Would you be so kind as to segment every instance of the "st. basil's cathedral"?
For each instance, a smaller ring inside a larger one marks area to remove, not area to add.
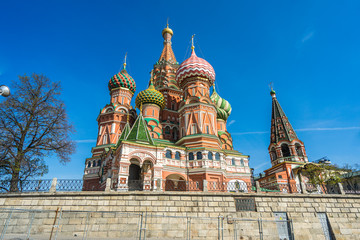
[[[233,183],[251,185],[252,179],[252,172],[249,166],[249,156],[234,149],[231,135],[226,128],[227,120],[231,113],[232,109],[230,104],[215,91],[215,72],[212,66],[205,60],[197,56],[193,44],[191,56],[179,65],[172,49],[172,41],[173,31],[167,26],[162,32],[164,46],[158,61],[154,64],[147,89],[139,92],[135,99],[135,107],[131,106],[131,102],[136,90],[136,83],[126,70],[126,60],[122,70],[111,78],[108,84],[110,95],[110,103],[102,108],[98,117],[98,133],[96,146],[92,148],[92,157],[85,160],[84,183],[83,190],[105,190],[106,181],[111,181],[111,189],[115,191],[138,190],[176,190],[185,181],[198,183],[192,188],[201,190],[203,182]],[[281,175],[282,180],[297,182],[296,177],[292,173],[292,167],[297,167],[307,162],[304,145],[297,137],[275,97],[275,92],[272,91],[273,101],[271,136],[269,151],[271,159],[272,167],[265,172],[266,176],[260,180],[266,183]],[[135,108],[139,109],[138,115]]]

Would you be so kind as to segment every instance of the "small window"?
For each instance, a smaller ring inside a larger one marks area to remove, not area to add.
[[[278,175],[278,178],[281,179],[282,179],[282,175]]]
[[[167,150],[166,153],[166,158],[170,158],[171,160],[172,156],[172,152],[169,150]]]
[[[233,158],[231,161],[232,165],[237,165],[235,163],[235,159]]]
[[[96,161],[93,161],[92,163],[92,167],[96,167]]]
[[[168,127],[165,127],[165,134],[170,134],[170,127],[166,126]]]
[[[244,166],[244,160],[241,159],[240,161],[240,165],[243,166]]]
[[[100,167],[101,165],[101,160],[98,160],[97,162],[97,166]]]
[[[208,158],[209,160],[213,160],[213,156],[212,152],[208,152]]]
[[[220,154],[218,153],[215,154],[215,159],[218,160],[220,160]]]
[[[87,166],[89,169],[91,166],[91,161],[88,161]]]
[[[107,134],[104,134],[103,139],[102,145],[103,143],[103,145],[107,144]]]
[[[197,152],[197,160],[203,159],[202,158],[202,153],[201,152]]]
[[[193,153],[189,153],[189,160],[194,160],[194,154]]]
[[[194,134],[196,134],[197,130],[196,132],[196,124],[192,124],[192,129],[191,133]]]
[[[175,158],[176,160],[180,160],[180,152],[177,151],[175,154]]]
[[[209,134],[210,134],[209,127],[207,124],[206,129],[206,133]]]

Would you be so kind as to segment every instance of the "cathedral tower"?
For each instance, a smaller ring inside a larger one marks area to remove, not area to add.
[[[214,84],[215,78],[215,72],[212,66],[205,60],[196,56],[193,44],[192,45],[192,52],[190,57],[181,64],[177,72],[176,78],[179,85],[183,90],[183,101],[180,105],[179,113],[180,115],[180,127],[181,125],[180,135],[181,139],[179,140],[178,144],[193,148],[198,147],[208,147],[220,149],[221,147],[221,143],[217,135],[217,113],[214,105],[210,98],[210,87]]]
[[[270,94],[272,97],[272,106],[271,129],[271,136],[269,148],[268,147],[272,166],[274,166],[282,162],[288,161],[295,162],[300,162],[304,163],[308,162],[304,144],[301,140],[299,140],[296,134],[287,117],[281,107],[276,97],[276,94],[274,90],[271,90]]]
[[[176,72],[179,66],[172,49],[172,44],[171,40],[173,35],[173,30],[169,28],[168,23],[166,27],[162,32],[162,35],[164,39],[163,45],[164,44],[162,52],[159,59],[154,66],[153,72],[154,74],[154,84],[155,88],[163,94],[164,98],[164,107],[161,112],[159,118],[164,130],[163,133],[163,138],[175,142],[179,139],[179,116],[178,111],[181,100],[182,94],[182,90],[180,89],[176,80]]]
[[[163,94],[157,90],[155,88],[153,84],[153,75],[151,71],[151,77],[148,89],[140,92],[136,98],[135,104],[137,108],[141,111],[142,115],[147,123],[150,134],[153,139],[162,139],[163,137],[162,125],[159,121],[160,110],[164,108],[165,103]]]

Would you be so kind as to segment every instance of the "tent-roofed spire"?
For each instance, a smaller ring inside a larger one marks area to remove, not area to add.
[[[163,29],[162,33],[164,40],[164,46],[162,52],[160,56],[159,61],[160,63],[163,59],[164,60],[171,63],[176,63],[176,59],[171,45],[172,45],[171,40],[173,33],[172,29],[169,28],[169,25],[168,22],[166,28]]]
[[[270,93],[272,97],[272,107],[271,128],[271,143],[277,143],[282,140],[286,140],[290,142],[295,139],[298,139],[296,134],[288,119],[280,105],[276,97],[275,91],[272,88]]]
[[[150,144],[153,145],[154,145],[153,141],[148,130],[147,125],[145,121],[143,116],[140,110],[140,113],[135,122],[129,133],[126,138],[126,141],[132,141]]]

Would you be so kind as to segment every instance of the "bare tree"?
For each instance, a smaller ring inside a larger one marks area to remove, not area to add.
[[[46,76],[42,75],[32,74],[31,77],[25,75],[19,77],[19,81],[14,81],[12,86],[13,94],[0,104],[0,179],[11,184],[1,186],[3,190],[12,191],[19,191],[18,184],[25,180],[43,175],[47,173],[48,169],[44,161],[44,157],[48,157],[54,153],[58,156],[60,162],[65,163],[69,161],[69,157],[75,151],[75,144],[71,140],[69,135],[73,130],[73,126],[68,122],[64,103],[59,99],[61,88],[59,82],[51,82]]]

